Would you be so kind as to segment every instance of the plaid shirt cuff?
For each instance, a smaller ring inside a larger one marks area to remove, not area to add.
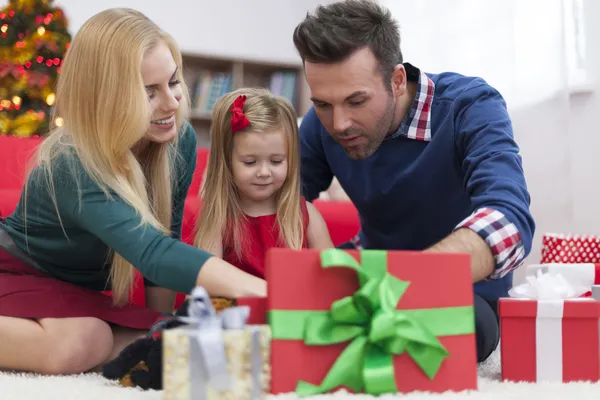
[[[455,229],[468,228],[480,235],[490,247],[495,260],[496,267],[489,279],[499,279],[518,267],[523,263],[525,251],[524,246],[517,228],[499,211],[489,208],[481,208],[461,222]]]

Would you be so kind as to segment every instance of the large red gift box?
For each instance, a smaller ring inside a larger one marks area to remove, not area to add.
[[[512,381],[540,382],[545,381],[563,382],[578,381],[598,381],[600,377],[600,334],[599,330],[600,302],[589,298],[580,298],[561,300],[539,300],[515,298],[501,298],[499,302],[499,310],[501,330],[501,351],[502,379]]]
[[[469,256],[465,254],[441,254],[410,251],[342,250],[338,249],[308,250],[270,249],[266,256],[266,278],[268,282],[267,313],[272,332],[271,353],[271,394],[296,392],[301,396],[344,389],[354,393],[361,392],[371,393],[424,391],[437,392],[477,389],[477,374],[472,282]],[[423,356],[427,352],[434,352],[433,359],[445,352],[435,372],[422,366],[419,353]],[[331,376],[341,372],[347,376],[343,384]],[[401,288],[401,296],[390,296],[388,290]],[[343,342],[333,343],[331,337],[348,336]],[[400,343],[404,350],[387,351]],[[332,387],[315,389],[319,384]],[[385,340],[397,340],[393,346]],[[347,267],[353,263],[357,264],[355,268]],[[356,356],[359,347],[363,353]]]

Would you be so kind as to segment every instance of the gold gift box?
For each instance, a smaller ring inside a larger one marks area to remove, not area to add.
[[[271,331],[269,325],[248,325],[241,329],[228,329],[222,331],[227,370],[230,378],[230,388],[225,391],[218,391],[207,382],[202,382],[203,378],[193,371],[204,368],[202,360],[195,359],[200,355],[195,353],[191,343],[196,333],[192,327],[185,327],[163,331],[163,399],[168,400],[248,400],[265,399],[270,390],[270,349]]]

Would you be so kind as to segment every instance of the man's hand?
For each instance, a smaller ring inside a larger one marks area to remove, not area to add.
[[[487,278],[493,273],[495,266],[495,261],[489,246],[479,235],[470,229],[466,228],[462,228],[454,232],[436,244],[425,250],[426,252],[467,253],[471,255],[471,267],[473,284]]]

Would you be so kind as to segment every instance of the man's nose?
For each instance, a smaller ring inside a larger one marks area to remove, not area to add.
[[[334,109],[333,116],[333,128],[335,132],[344,132],[352,126],[352,123],[347,113],[342,108]]]

